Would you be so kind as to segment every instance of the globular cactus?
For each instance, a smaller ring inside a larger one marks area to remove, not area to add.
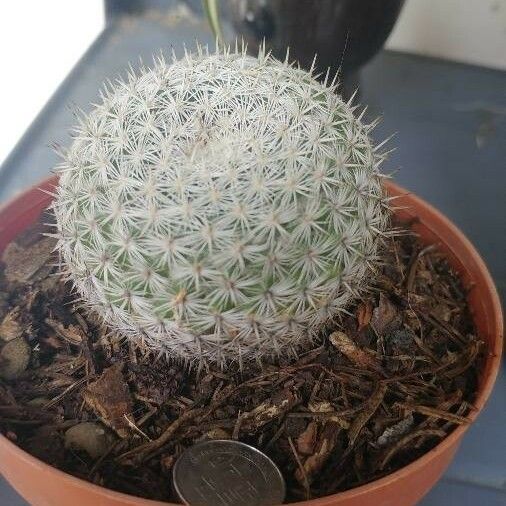
[[[388,228],[389,210],[378,168],[382,159],[368,137],[369,130],[335,92],[335,82],[320,84],[312,74],[261,52],[257,59],[240,51],[217,51],[214,55],[201,48],[167,65],[161,56],[150,70],[145,68],[104,89],[101,103],[81,118],[73,143],[64,156],[54,204],[62,262],[81,296],[116,332],[144,342],[149,349],[184,359],[228,363],[296,353],[311,344],[328,321],[344,310],[359,293],[370,286],[371,271],[378,262],[378,248]]]

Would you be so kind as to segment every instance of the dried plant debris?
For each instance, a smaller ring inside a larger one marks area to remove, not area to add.
[[[122,373],[123,365],[120,361],[105,369],[99,379],[90,384],[83,392],[83,396],[84,400],[89,407],[102,421],[116,432],[120,438],[125,438],[129,436],[131,422],[129,418],[133,410],[132,401],[129,388],[124,379]]]
[[[50,237],[45,237],[40,234],[43,225],[40,224],[28,230],[19,237],[16,242],[11,242],[4,251],[2,257],[2,261],[4,264],[4,274],[7,280],[11,282],[26,283],[35,283],[48,275],[52,268],[51,258],[56,244],[56,240]]]
[[[194,371],[176,363],[168,364],[109,334],[99,321],[76,304],[71,289],[54,274],[51,247],[37,226],[5,250],[0,271],[0,427],[4,435],[34,455],[63,470],[97,484],[134,495],[161,500],[175,500],[170,485],[170,473],[175,460],[185,448],[200,440],[234,438],[258,447],[276,461],[286,478],[290,501],[326,495],[364,484],[401,468],[435,446],[458,425],[467,423],[477,382],[477,371],[485,350],[476,337],[466,304],[464,290],[435,248],[421,248],[414,237],[406,235],[390,242],[376,293],[358,303],[343,320],[323,336],[321,345],[295,360],[246,369]]]

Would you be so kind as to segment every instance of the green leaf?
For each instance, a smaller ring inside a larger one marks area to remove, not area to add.
[[[219,12],[218,7],[217,0],[203,0],[203,7],[205,11],[211,28],[215,36],[219,43],[223,43],[223,36],[219,16]]]

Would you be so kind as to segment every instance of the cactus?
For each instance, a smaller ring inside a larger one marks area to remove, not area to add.
[[[64,269],[85,301],[116,331],[130,338],[143,341],[148,349],[190,361],[239,362],[295,353],[309,346],[319,335],[324,325],[340,313],[370,284],[371,270],[378,264],[378,247],[388,230],[389,210],[378,167],[383,158],[367,136],[370,128],[353,115],[353,108],[336,94],[336,81],[319,83],[312,73],[276,60],[262,50],[256,59],[242,51],[224,50],[211,53],[201,48],[169,63],[161,56],[156,58],[152,68],[143,68],[104,88],[101,101],[88,115],[82,114],[71,145],[58,168],[60,176],[53,206],[57,225],[58,246]]]

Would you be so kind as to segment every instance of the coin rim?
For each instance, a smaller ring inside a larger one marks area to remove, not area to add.
[[[240,441],[225,439],[217,439],[215,440],[209,440],[200,442],[186,449],[178,458],[174,465],[172,472],[172,480],[175,491],[181,501],[183,501],[185,505],[190,505],[184,497],[177,483],[176,475],[181,464],[181,461],[184,456],[192,450],[211,445],[211,446],[216,443],[225,443],[228,445],[237,446],[241,446],[250,450],[259,455],[267,461],[276,472],[281,485],[281,502],[278,504],[283,504],[286,497],[286,484],[283,476],[279,468],[270,457],[255,447]]]

